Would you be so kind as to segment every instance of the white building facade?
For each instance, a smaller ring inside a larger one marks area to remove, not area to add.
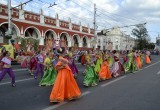
[[[104,32],[103,30],[102,33],[98,34],[97,42],[97,46],[99,46],[101,50],[132,50],[135,45],[135,39],[131,37],[129,36],[131,35],[127,35],[122,32],[121,31],[118,27],[114,28],[110,31]]]

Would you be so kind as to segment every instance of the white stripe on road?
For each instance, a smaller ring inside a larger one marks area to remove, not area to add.
[[[56,105],[53,105],[42,110],[53,110],[59,107],[68,103],[68,101],[65,101]],[[84,96],[91,93],[90,91],[87,91],[83,93],[82,92],[82,96]]]
[[[159,75],[160,75],[160,71],[156,74]]]
[[[27,69],[17,69],[13,70],[14,72],[21,71],[27,71]],[[1,71],[0,70],[0,72],[1,72]]]
[[[14,72],[21,71],[27,71],[29,69],[17,69],[13,70]]]
[[[17,80],[16,79],[16,83],[20,82],[24,82],[25,81],[35,79],[33,78],[27,78],[29,79]],[[2,85],[11,84],[11,82],[7,82],[3,83],[0,83],[0,87]]]
[[[159,63],[160,61],[157,62],[152,64],[148,65],[150,66],[143,67],[146,68],[150,67]]]
[[[114,80],[101,85],[101,87],[104,87],[116,82],[120,80],[125,78],[126,77],[128,76],[122,76]]]

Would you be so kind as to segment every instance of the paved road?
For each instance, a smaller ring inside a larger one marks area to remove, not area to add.
[[[17,87],[13,88],[10,85],[10,78],[6,75],[5,79],[0,83],[0,110],[160,110],[160,73],[160,56],[153,56],[153,60],[151,65],[146,65],[143,69],[139,71],[134,74],[127,74],[118,78],[111,79],[106,81],[100,82],[98,86],[92,87],[87,88],[83,86],[82,81],[83,83],[83,77],[80,73],[77,81],[79,86],[83,94],[81,98],[77,100],[73,101],[66,101],[62,103],[58,104],[53,104],[49,103],[49,97],[52,87],[38,87],[39,80],[35,80],[30,76],[28,75],[27,71],[16,71],[15,73],[16,75]],[[84,67],[80,65],[78,65],[79,70],[83,71]]]

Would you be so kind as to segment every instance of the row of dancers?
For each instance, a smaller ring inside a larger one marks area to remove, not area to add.
[[[38,74],[40,71],[41,75],[41,80],[39,84],[39,86],[49,86],[53,85],[53,88],[50,94],[50,102],[60,102],[66,99],[70,100],[81,97],[81,92],[77,84],[76,80],[78,73],[79,73],[74,60],[77,55],[78,54],[74,54],[74,51],[71,47],[69,51],[67,54],[64,48],[59,49],[55,51],[51,51],[45,54],[45,56],[43,52],[35,52],[31,57],[28,64],[29,72],[36,79],[38,78]],[[122,75],[126,73],[132,72],[133,73],[138,70],[141,69],[144,63],[150,64],[151,62],[150,56],[148,51],[144,54],[140,51],[129,51],[128,53],[124,53],[121,55],[116,51],[111,52],[105,51],[107,52],[99,51],[94,53],[90,51],[88,51],[81,57],[81,61],[85,60],[85,69],[83,73],[84,76],[83,85],[88,87],[89,86],[97,86],[100,81],[110,79],[113,77],[117,77]],[[4,51],[3,57],[0,61],[4,64],[3,65],[2,71],[0,75],[0,82],[6,74],[7,72],[12,79],[11,83],[14,88],[15,86],[15,76],[11,66],[11,61],[10,54],[7,50],[5,53]],[[120,56],[124,57],[123,58],[123,62],[120,61]],[[84,57],[85,59],[82,58]]]

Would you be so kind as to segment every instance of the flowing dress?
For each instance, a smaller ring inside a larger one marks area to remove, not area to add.
[[[54,67],[53,68],[52,60],[51,62],[50,58],[47,57],[44,62],[46,64],[46,68],[44,72],[44,75],[41,80],[39,84],[39,86],[49,86],[53,85],[56,79],[57,73]]]
[[[99,73],[101,66],[101,59],[99,57],[96,62],[96,64],[94,69],[96,73]]]
[[[107,61],[104,61],[101,67],[101,69],[98,75],[99,75],[100,80],[104,80],[112,78],[110,71],[108,66],[109,66]]]
[[[73,100],[71,99],[79,98],[81,96],[81,92],[73,76],[73,74],[71,70],[67,64],[64,68],[58,70],[58,74],[54,85],[50,95],[50,102],[60,102],[65,100],[63,99]],[[56,66],[56,68],[57,70],[59,66],[60,67],[63,64],[62,61],[59,61]]]
[[[140,55],[137,55],[136,60],[138,70],[139,69],[141,69],[142,68],[142,64]]]
[[[140,57],[142,65],[143,67],[144,63],[144,54],[141,54]]]
[[[148,55],[146,55],[145,58],[146,64],[150,64],[151,62],[151,61]]]
[[[136,62],[134,61],[134,57],[133,53],[129,53],[128,56],[128,61],[124,64],[125,72],[133,72],[137,70]]]
[[[69,57],[68,59],[70,63],[69,64],[70,69],[71,69],[74,76],[77,76],[78,72],[78,70],[75,64],[74,59],[75,58]]]
[[[109,68],[111,68],[113,64],[114,60],[113,60],[112,56],[108,56]]]
[[[22,55],[21,68],[27,68],[27,61],[26,56],[24,56]]]
[[[83,82],[84,86],[96,86],[98,82],[98,76],[94,69],[95,69],[94,64],[91,60],[89,56],[87,58],[86,56],[87,66],[86,67],[84,81]]]
[[[125,71],[123,66],[119,60],[119,57],[115,55],[114,57],[114,61],[115,61],[113,64],[111,71],[112,76],[115,77],[122,75],[122,71],[123,73]]]

